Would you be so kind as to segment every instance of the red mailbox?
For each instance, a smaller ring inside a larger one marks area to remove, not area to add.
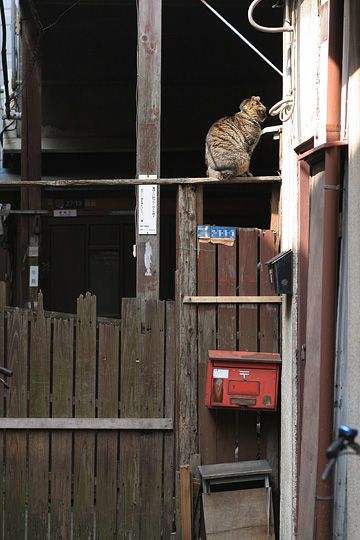
[[[227,351],[209,350],[206,388],[206,406],[213,408],[232,408],[266,410],[275,411],[277,407],[279,375],[281,360],[280,355],[276,353],[248,352],[244,351]]]

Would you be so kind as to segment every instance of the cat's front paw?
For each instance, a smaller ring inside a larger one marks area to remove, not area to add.
[[[253,175],[250,171],[246,171],[248,172],[244,175],[248,177],[253,177]]]

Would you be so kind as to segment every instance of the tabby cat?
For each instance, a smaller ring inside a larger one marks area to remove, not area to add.
[[[215,122],[210,128],[206,137],[206,141],[205,156],[207,168],[207,176],[224,180],[240,176],[253,176],[249,171],[250,160],[253,152],[259,140],[261,133],[261,128],[260,124],[267,118],[266,108],[261,102],[259,96],[254,96],[243,101],[239,107],[240,111],[233,116],[224,117]]]

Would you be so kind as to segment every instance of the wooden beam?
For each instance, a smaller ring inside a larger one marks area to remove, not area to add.
[[[37,430],[41,429],[56,430],[173,430],[173,422],[172,418],[0,418],[0,429],[33,429]]]
[[[192,540],[192,497],[191,474],[190,470],[189,465],[184,465],[180,467],[180,489],[181,511],[181,516],[182,536],[181,536],[183,540]]]
[[[41,30],[27,2],[20,1],[22,16],[22,77],[23,81],[21,135],[22,140],[21,155],[21,181],[33,181],[32,186],[21,191],[21,209],[25,210],[29,208],[37,209],[41,208],[41,190],[36,185],[36,181],[41,179],[41,93],[42,86],[41,63]],[[30,245],[37,246],[39,236],[35,234],[35,218],[22,216],[18,219],[19,227],[17,238],[17,269],[16,302],[20,306],[30,300],[35,300],[38,292],[37,287],[29,287],[29,275],[30,265],[39,267],[39,263],[37,255],[30,260],[28,256],[28,249]]]
[[[157,178],[160,174],[160,123],[161,95],[161,32],[162,0],[138,0],[138,62],[137,85],[137,142],[136,175],[139,180],[143,176],[153,176]],[[150,194],[142,199],[140,188],[136,189],[137,208],[139,213],[143,205],[151,207],[153,196],[154,206],[152,210],[155,214],[156,234],[140,234],[141,219],[137,220],[136,240],[137,250],[137,294],[149,299],[159,299],[160,238],[160,192],[158,184]]]
[[[252,304],[275,303],[282,303],[282,296],[184,296],[183,303],[204,304],[212,303],[219,304],[229,303],[232,304],[246,304],[250,303]]]
[[[12,179],[0,181],[0,187],[17,187],[32,186],[57,187],[68,188],[86,186],[106,186],[115,187],[119,186],[156,185],[185,185],[189,184],[202,185],[211,185],[264,184],[281,183],[281,177],[277,176],[260,176],[258,177],[239,177],[229,180],[220,180],[216,178],[208,177],[196,177],[192,178],[188,177],[180,178],[158,178],[153,180],[127,179],[46,179],[39,181],[35,180],[21,181]]]
[[[177,198],[177,268],[176,291],[177,342],[176,389],[177,438],[176,442],[177,450],[177,467],[190,463],[192,455],[198,452],[197,392],[197,312],[188,305],[183,303],[184,291],[196,294],[196,272],[197,262],[196,239],[196,188],[192,186],[179,186]]]

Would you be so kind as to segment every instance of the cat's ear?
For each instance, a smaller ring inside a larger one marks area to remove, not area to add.
[[[239,107],[240,111],[242,111],[245,105],[251,100],[248,99],[244,99],[246,100],[243,100]]]

